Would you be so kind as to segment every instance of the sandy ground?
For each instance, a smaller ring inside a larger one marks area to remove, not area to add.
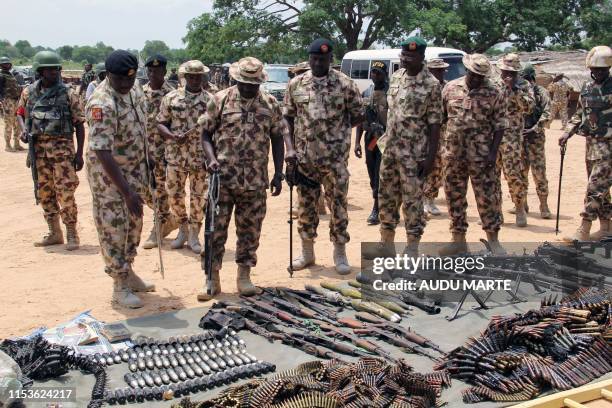
[[[137,310],[127,310],[115,307],[110,303],[112,287],[110,278],[105,275],[92,216],[91,195],[84,170],[80,174],[80,183],[76,198],[79,209],[79,230],[82,248],[70,253],[61,246],[36,248],[31,244],[47,232],[41,209],[34,204],[30,174],[25,165],[26,154],[0,151],[0,173],[4,174],[0,189],[0,207],[2,211],[0,222],[0,286],[2,293],[0,312],[0,338],[26,334],[33,329],[44,325],[50,327],[67,320],[82,311],[89,310],[100,320],[111,321],[198,306],[196,295],[204,284],[199,258],[187,249],[175,251],[169,249],[169,238],[164,243],[165,280],[158,273],[157,250],[140,250],[134,266],[137,272],[157,285],[157,291],[143,296],[146,306]],[[300,288],[306,283],[337,277],[333,271],[332,246],[328,237],[328,216],[323,216],[319,229],[319,238],[316,246],[317,266],[298,272],[291,280],[286,270],[288,262],[288,190],[286,186],[281,196],[268,198],[268,213],[264,223],[258,256],[259,262],[253,273],[253,281],[259,285],[281,285]],[[351,156],[349,167],[352,176],[349,193],[350,242],[346,249],[355,274],[360,261],[360,243],[378,240],[378,228],[367,225],[365,221],[371,209],[372,201],[364,160]],[[586,184],[586,173],[584,161],[584,139],[575,136],[570,142],[565,162],[561,220],[561,232],[572,233],[578,223]],[[500,239],[507,242],[532,242],[555,241],[555,220],[539,219],[538,200],[531,179],[529,194],[530,213],[527,228],[518,228],[513,225],[514,217],[506,212],[512,207],[504,181],[504,214],[507,222],[501,230]],[[549,205],[555,210],[560,157],[558,143],[560,121],[555,121],[547,134],[546,152],[550,187]],[[450,238],[443,190],[437,201],[444,215],[430,219],[422,241],[444,241]],[[235,293],[234,230],[232,225],[222,272],[222,287],[225,294]],[[473,195],[470,189],[468,215],[471,226],[467,239],[476,242],[485,235],[476,223],[477,215]],[[152,211],[146,208],[143,242],[152,226]],[[404,237],[398,229],[398,241]],[[297,239],[293,250],[299,251]]]

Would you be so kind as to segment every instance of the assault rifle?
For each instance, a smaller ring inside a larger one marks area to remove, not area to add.
[[[37,137],[28,131],[27,135],[28,151],[28,157],[27,164],[31,171],[31,175],[33,183],[34,191],[34,195],[36,206],[41,202],[40,201],[38,190],[38,174],[36,164],[36,148],[35,146]]]

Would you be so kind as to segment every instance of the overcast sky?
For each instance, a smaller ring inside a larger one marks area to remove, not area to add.
[[[2,4],[2,21],[0,25],[0,39],[6,39],[13,43],[18,40],[27,40],[34,46],[39,45],[56,48],[62,45],[92,45],[99,41],[116,48],[142,49],[145,40],[163,40],[172,48],[180,48],[184,46],[181,39],[186,35],[186,26],[189,20],[212,9],[213,0],[0,0]]]

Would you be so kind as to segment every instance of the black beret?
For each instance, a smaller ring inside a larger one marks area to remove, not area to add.
[[[311,43],[308,49],[308,54],[327,54],[332,52],[333,48],[331,43],[328,39],[319,38]]]
[[[105,64],[107,72],[118,75],[129,76],[135,75],[138,68],[138,62],[137,57],[127,51],[123,50],[115,50],[106,58]]]
[[[167,64],[167,60],[164,56],[160,54],[156,54],[156,55],[151,56],[146,60],[145,65],[146,67],[153,66],[155,67],[160,66],[165,67]]]

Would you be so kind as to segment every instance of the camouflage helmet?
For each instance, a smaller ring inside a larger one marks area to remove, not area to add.
[[[34,55],[33,69],[36,73],[40,68],[49,67],[54,67],[61,68],[62,65],[60,56],[54,52],[50,51],[41,51]]]
[[[589,51],[586,58],[586,64],[587,68],[610,68],[612,65],[612,49],[608,46],[596,46]]]
[[[103,62],[95,65],[94,69],[94,73],[97,75],[98,75],[103,72],[106,72],[106,67],[104,62]]]
[[[11,61],[8,57],[4,56],[3,56],[1,57],[0,58],[0,65],[6,64],[10,64],[12,63]]]
[[[521,73],[521,75],[524,79],[525,78],[535,79],[536,75],[536,72],[532,64],[526,64]]]
[[[186,62],[180,67],[184,68],[184,74],[196,74],[196,75],[200,74],[205,74],[209,72],[209,68],[204,65],[201,61],[197,60],[191,60]]]

